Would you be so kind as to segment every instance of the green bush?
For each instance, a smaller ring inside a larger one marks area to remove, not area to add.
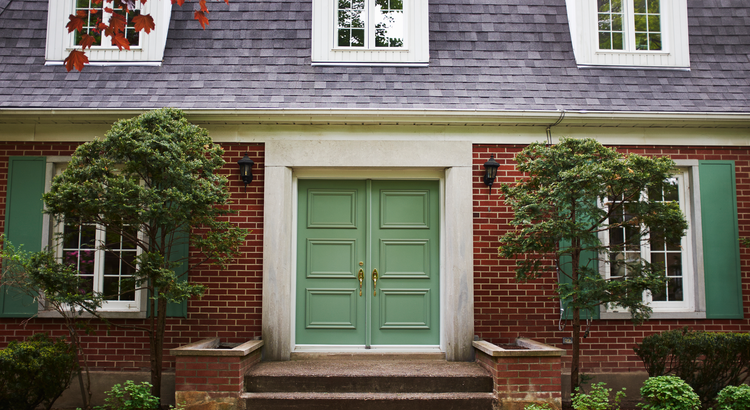
[[[750,364],[750,333],[712,333],[687,329],[679,329],[645,337],[641,344],[633,349],[643,362],[650,377],[672,375],[679,377],[689,384],[698,395],[704,407],[708,407],[715,399],[720,390],[730,385],[739,385],[748,379]]]
[[[524,407],[524,410],[552,410],[548,404],[539,404],[533,403],[535,404],[529,404]]]
[[[588,393],[578,393],[579,388],[576,388],[576,392],[572,396],[572,405],[574,410],[618,410],[620,402],[625,395],[625,388],[615,394],[614,401],[610,405],[610,396],[612,389],[605,387],[606,383],[601,382],[591,385],[591,391]]]
[[[739,386],[728,386],[719,393],[717,397],[717,402],[719,410],[750,410],[750,386],[746,385],[741,385]]]
[[[0,410],[32,410],[40,405],[49,410],[52,405],[69,386],[78,364],[74,348],[61,339],[54,341],[50,339],[44,334],[36,334],[26,341],[22,342],[13,341],[4,349],[0,351]]]
[[[105,400],[105,405],[95,407],[96,410],[146,410],[159,408],[159,398],[154,396],[150,392],[152,384],[143,381],[140,385],[136,385],[131,379],[124,382],[124,387],[119,384],[115,384],[110,391],[106,392],[107,397]]]
[[[700,401],[698,396],[688,384],[678,377],[672,376],[659,376],[647,379],[640,391],[642,397],[646,404],[638,404],[645,410],[698,410],[700,407]]]

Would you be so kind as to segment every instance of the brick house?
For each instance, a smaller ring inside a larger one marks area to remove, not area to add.
[[[737,237],[750,235],[750,32],[750,7],[741,0],[652,0],[642,9],[638,0],[471,0],[461,4],[440,0],[380,1],[236,1],[211,5],[210,25],[203,31],[187,6],[172,8],[168,1],[149,1],[158,29],[134,39],[132,51],[117,51],[104,41],[90,53],[91,64],[81,72],[66,72],[61,62],[77,41],[64,27],[77,2],[70,0],[0,0],[0,177],[3,232],[28,250],[49,245],[55,225],[41,214],[40,195],[79,144],[102,135],[115,120],[163,106],[180,108],[224,147],[237,224],[253,231],[242,248],[243,256],[226,271],[204,268],[191,271],[189,279],[209,287],[205,297],[172,309],[167,327],[167,350],[213,336],[236,343],[262,338],[265,360],[288,360],[293,352],[375,349],[443,353],[451,361],[473,361],[472,339],[505,344],[521,336],[564,349],[570,330],[561,326],[560,303],[552,299],[555,277],[524,285],[515,283],[512,262],[497,257],[498,239],[509,227],[510,212],[496,191],[482,184],[483,165],[492,155],[500,164],[499,183],[515,180],[514,155],[529,142],[590,137],[626,152],[671,156],[679,166],[680,201],[691,227],[680,249],[670,254],[672,290],[655,302],[652,319],[634,328],[626,313],[602,309],[590,323],[590,335],[584,341],[583,371],[621,380],[641,375],[642,365],[631,349],[643,336],[685,326],[713,331],[750,331],[750,254],[738,246]],[[148,341],[142,333],[102,328],[84,341],[93,368],[123,378],[148,368]],[[0,346],[39,332],[65,335],[61,320],[4,292],[0,296]],[[106,305],[112,321],[141,324],[145,319],[145,295]],[[244,189],[234,164],[246,153],[254,162],[254,181]],[[366,274],[364,298],[352,291],[359,268]],[[175,369],[175,357],[165,356],[165,370]],[[415,205],[416,213],[387,211]],[[103,283],[105,273],[97,267],[95,283]],[[380,284],[369,280],[374,270],[380,270]]]

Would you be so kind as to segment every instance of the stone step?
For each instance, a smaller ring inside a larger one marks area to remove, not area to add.
[[[281,410],[291,409],[320,410],[452,410],[492,410],[494,398],[493,393],[326,393],[243,393],[242,397],[245,401],[248,409]]]
[[[337,361],[323,360],[305,360],[307,361],[263,362],[252,368],[245,378],[245,391],[252,393],[275,393],[290,392],[311,393],[316,392],[327,393],[491,393],[493,388],[492,380],[488,372],[475,363],[428,360],[387,360],[383,361],[341,360]]]

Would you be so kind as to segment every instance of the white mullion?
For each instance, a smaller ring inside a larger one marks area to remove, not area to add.
[[[104,253],[103,249],[106,243],[106,228],[100,225],[95,225],[96,229],[95,251],[94,252],[95,257],[94,264],[94,291],[101,294],[103,290]]]
[[[375,7],[375,0],[365,0],[366,5],[365,6],[366,22],[365,20],[366,40],[365,49],[373,49],[375,44],[375,29],[374,25]]]

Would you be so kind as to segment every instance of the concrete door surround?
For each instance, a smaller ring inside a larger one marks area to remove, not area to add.
[[[285,140],[266,142],[265,149],[264,223],[262,317],[262,327],[264,346],[264,360],[289,360],[293,345],[294,312],[291,308],[295,274],[293,250],[295,199],[295,174],[335,178],[387,178],[418,179],[427,175],[439,176],[444,182],[442,211],[441,306],[441,349],[451,361],[472,361],[473,317],[473,238],[472,205],[472,146],[470,142],[454,141],[376,141],[328,140]]]

